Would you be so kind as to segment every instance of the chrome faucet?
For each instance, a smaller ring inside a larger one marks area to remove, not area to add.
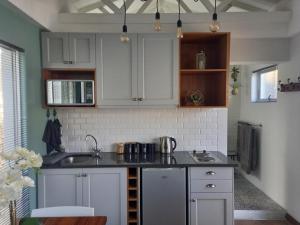
[[[94,153],[96,158],[101,158],[101,154],[100,156],[102,149],[100,148],[98,148],[98,143],[96,139],[93,135],[89,134],[87,135],[86,135],[85,139],[86,143],[90,137],[94,142],[95,147],[92,147],[91,149],[93,153]]]

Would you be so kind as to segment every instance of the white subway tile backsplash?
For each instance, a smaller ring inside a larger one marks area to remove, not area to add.
[[[63,127],[63,144],[69,152],[73,151],[77,152],[86,151],[87,147],[84,140],[86,134],[91,134],[95,136],[100,144],[104,149],[104,151],[114,151],[114,144],[118,142],[127,142],[131,141],[146,142],[158,142],[159,136],[173,136],[177,139],[178,145],[178,150],[185,150],[190,151],[195,150],[207,150],[220,151],[226,154],[227,150],[227,109],[99,109],[78,108],[74,109],[58,109],[58,115]]]

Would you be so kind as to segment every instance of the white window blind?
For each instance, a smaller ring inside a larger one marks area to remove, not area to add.
[[[0,43],[0,151],[12,151],[18,146],[27,147],[27,120],[26,111],[25,82],[24,59],[24,53],[12,47]],[[22,197],[17,203],[17,216],[20,218],[30,214],[30,198],[29,194],[30,192],[28,188],[23,190]],[[0,225],[9,225],[9,213],[8,209],[4,209],[0,214]],[[2,173],[8,165],[6,162],[0,162],[0,173]],[[28,171],[24,171],[24,174],[28,174]]]

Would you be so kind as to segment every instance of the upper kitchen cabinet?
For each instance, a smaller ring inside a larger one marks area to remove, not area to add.
[[[96,39],[97,63],[96,79],[97,85],[97,104],[101,106],[138,106],[137,75],[137,35],[129,35],[130,39],[130,43],[121,43],[119,35],[114,34],[99,34]]]
[[[107,34],[103,35],[97,35],[96,47],[97,55],[97,97],[98,105],[102,107],[137,106],[178,106],[178,99],[178,42],[174,35],[164,34],[154,34],[130,35],[130,42],[125,44],[120,42],[119,35],[113,34]]]
[[[138,40],[138,87],[139,105],[171,105],[175,106],[178,105],[178,41],[175,35],[171,34],[145,34],[143,35],[139,35]]]
[[[228,77],[230,54],[230,33],[186,33],[180,41],[180,107],[227,107],[228,99]]]
[[[95,45],[95,34],[68,33],[59,33],[43,32],[42,35],[42,44],[43,66],[45,68],[53,69],[84,68],[95,68],[95,60],[96,56]]]

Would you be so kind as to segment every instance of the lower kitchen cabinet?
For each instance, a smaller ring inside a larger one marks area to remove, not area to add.
[[[190,216],[190,224],[193,225],[233,225],[233,210],[232,193],[191,193]]]
[[[38,178],[38,208],[61,206],[78,206],[82,205],[82,179],[81,175],[82,173],[82,169],[50,169],[48,170],[41,170],[40,174]]]
[[[194,167],[189,169],[189,180],[190,220],[190,225],[233,225],[233,214],[234,210],[233,191],[233,168],[227,167]]]
[[[102,169],[84,169],[83,172],[84,177],[83,182],[83,206],[91,207],[95,209],[95,215],[99,216],[104,215],[108,217],[107,225],[125,225],[127,222],[127,170],[118,168],[106,168]]]
[[[106,225],[125,225],[127,221],[127,172],[126,168],[99,168],[95,169],[50,169],[42,170],[38,180],[38,208],[60,206],[86,206],[95,208],[95,216],[107,216],[108,220]]]

